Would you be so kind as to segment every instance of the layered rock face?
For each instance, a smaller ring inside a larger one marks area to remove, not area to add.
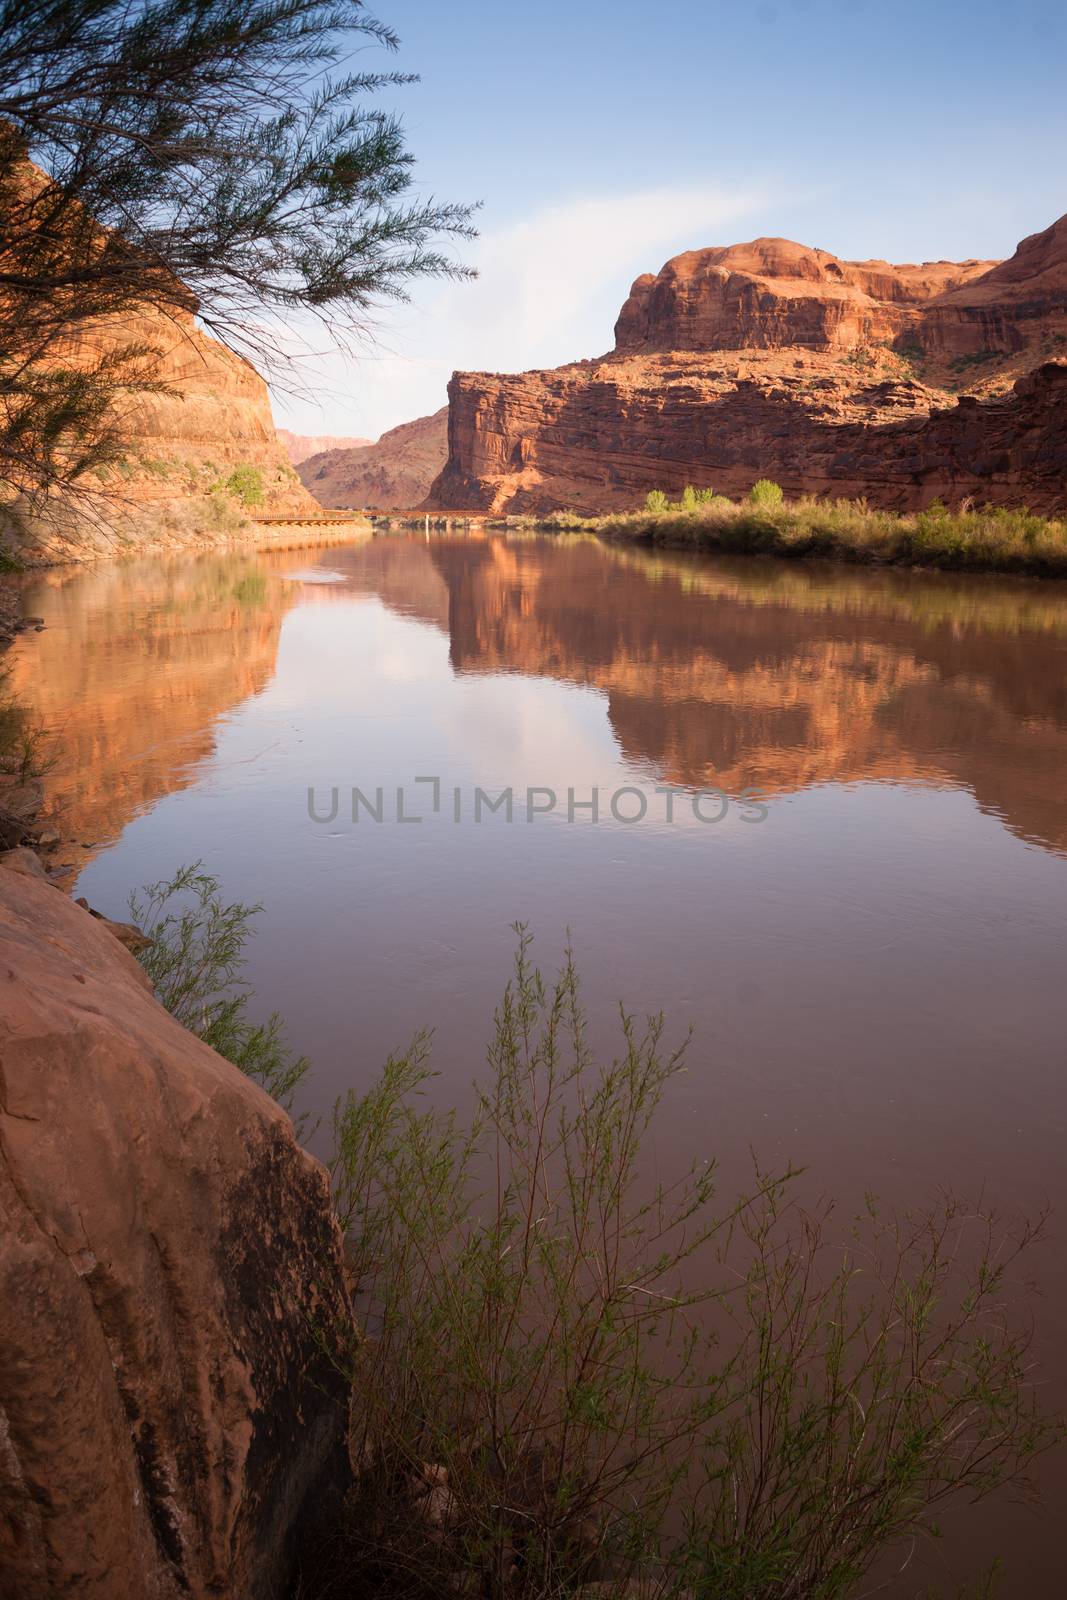
[[[251,513],[306,515],[318,509],[300,483],[276,436],[266,384],[252,366],[200,330],[192,313],[151,314],[102,325],[61,353],[64,365],[90,364],[107,351],[140,344],[154,351],[152,370],[160,392],[128,392],[117,401],[116,423],[126,446],[125,459],[100,478],[85,477],[72,492],[61,493],[41,510],[31,511],[16,500],[0,508],[0,531],[8,547],[31,560],[81,560],[135,550],[220,542],[237,534]]]
[[[142,970],[106,928],[47,883],[0,870],[0,944],[4,994],[0,1017],[0,1595],[5,1600],[162,1600],[223,1595],[249,1600],[281,1593],[284,1548],[303,1500],[331,1454],[341,1427],[340,1381],[324,1353],[348,1311],[326,1174],[296,1143],[288,1116],[248,1079],[174,1022],[149,994]]]
[[[779,349],[785,346],[849,349],[894,338],[917,320],[917,307],[987,271],[995,263],[971,261],[959,265],[943,262],[897,267],[881,261],[845,262],[827,253],[775,238],[725,248],[687,252],[669,261],[658,275],[645,274],[636,280],[615,326],[616,351],[661,350]]]
[[[419,506],[448,459],[448,407],[385,432],[375,444],[356,448],[333,449],[300,462],[298,470],[302,483],[323,507],[344,509],[405,510]]]
[[[772,477],[791,494],[866,496],[875,504],[903,510],[968,497],[1057,513],[1067,501],[1067,218],[1022,243],[1010,262],[895,266],[879,261],[850,262],[780,239],[684,254],[635,282],[616,325],[616,349],[602,359],[512,376],[457,372],[450,383],[449,460],[430,492],[429,505],[444,509],[539,512],[566,507],[589,511],[634,507],[652,487],[676,493],[688,483],[733,495],[745,492],[758,477]]]

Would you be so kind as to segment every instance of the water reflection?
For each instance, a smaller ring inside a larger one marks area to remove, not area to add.
[[[32,579],[25,607],[48,617],[46,632],[21,639],[11,653],[12,686],[37,712],[54,738],[55,767],[48,777],[49,800],[69,835],[92,846],[115,838],[129,821],[162,796],[185,787],[214,749],[214,724],[219,715],[257,694],[274,673],[282,619],[300,592],[274,580],[277,558],[262,561],[243,555],[211,556],[104,564],[90,569],[60,568]]]
[[[626,761],[670,783],[738,791],[751,784],[773,794],[820,784],[872,779],[964,786],[1022,837],[1062,851],[1067,845],[1067,595],[1058,586],[1010,585],[912,574],[887,576],[767,563],[655,557],[587,541],[492,541],[377,542],[335,560],[355,588],[448,631],[453,670],[556,677],[605,692],[612,726]]]
[[[318,552],[208,555],[54,572],[32,582],[26,605],[48,614],[49,628],[13,651],[15,683],[62,738],[53,796],[79,838],[107,840],[157,798],[183,786],[213,749],[213,721],[261,690],[274,670],[283,619],[295,605],[350,603],[355,593],[445,633],[453,672],[552,677],[602,692],[622,757],[633,770],[672,784],[784,794],[821,784],[869,780],[962,787],[1022,838],[1060,852],[1067,845],[1067,597],[1059,586],[906,574],[877,575],[832,568],[652,555],[584,540],[391,538]]]

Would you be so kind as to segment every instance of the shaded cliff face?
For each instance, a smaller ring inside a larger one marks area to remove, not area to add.
[[[893,266],[879,261],[851,262],[778,239],[684,254],[636,281],[616,325],[616,350],[599,360],[511,376],[457,372],[450,383],[449,460],[428,496],[434,507],[499,512],[625,509],[639,504],[652,487],[677,492],[688,483],[737,496],[760,477],[772,477],[791,494],[866,496],[875,504],[902,510],[968,497],[1059,513],[1067,499],[1067,218],[1023,243],[1009,262]]]
[[[298,463],[301,482],[322,506],[333,509],[408,510],[420,505],[448,458],[448,407],[444,407],[433,415],[403,424],[383,434],[377,442],[357,448],[332,449]]]
[[[5,976],[0,1041],[3,1092],[0,1113],[0,1595],[21,1600],[207,1597],[222,1594],[265,1600],[283,1590],[286,1542],[304,1500],[342,1434],[342,1385],[326,1354],[348,1314],[339,1234],[330,1212],[328,1176],[297,1144],[287,1115],[243,1074],[178,1025],[153,999],[140,967],[107,930],[52,886],[0,870],[0,939]]]

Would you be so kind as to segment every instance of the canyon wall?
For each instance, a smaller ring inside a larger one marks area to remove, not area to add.
[[[178,1025],[153,999],[142,969],[106,928],[48,883],[0,869],[0,933],[4,991],[0,1035],[0,1592],[4,1600],[206,1600],[211,1594],[265,1600],[283,1592],[287,1547],[302,1505],[343,1437],[343,1384],[328,1355],[349,1317],[338,1232],[331,1216],[327,1173],[298,1146],[287,1114],[243,1074]]]
[[[0,507],[0,540],[19,557],[31,561],[83,560],[141,549],[163,549],[222,542],[241,533],[255,513],[306,515],[318,509],[301,485],[275,433],[266,384],[251,365],[200,330],[191,312],[151,314],[100,325],[73,343],[57,360],[74,367],[93,362],[107,351],[138,343],[156,352],[150,361],[159,392],[119,391],[110,418],[124,442],[124,457],[99,475],[88,475],[38,507],[11,499]]]
[[[895,266],[879,261],[850,262],[778,238],[683,254],[635,282],[617,321],[615,350],[601,359],[515,375],[458,372],[449,385],[449,457],[426,502],[435,509],[538,513],[568,507],[588,512],[635,507],[653,487],[677,494],[687,483],[739,496],[761,477],[774,478],[790,494],[865,496],[877,505],[905,509],[968,498],[1056,513],[1067,508],[1067,218],[1022,243],[1010,261]]]
[[[448,407],[442,407],[438,412],[387,431],[375,444],[329,450],[298,463],[301,482],[323,507],[343,509],[408,510],[420,505],[448,458]]]

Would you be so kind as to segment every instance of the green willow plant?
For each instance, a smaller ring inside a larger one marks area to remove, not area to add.
[[[699,1161],[658,1184],[646,1179],[655,1116],[686,1055],[665,1045],[662,1016],[640,1025],[623,1012],[618,1058],[598,1065],[589,1046],[572,955],[550,985],[531,963],[529,936],[521,925],[514,976],[496,1013],[488,1076],[467,1119],[435,1110],[427,1098],[429,1037],[421,1034],[363,1097],[351,1093],[334,1108],[333,1189],[364,1331],[350,1342],[352,1401],[349,1449],[357,1479],[331,1550],[346,1576],[376,1593],[542,1600],[597,1583],[597,1595],[688,1595],[694,1600],[834,1600],[849,1595],[883,1552],[928,1532],[943,1501],[1023,1481],[1027,1464],[1057,1433],[1038,1411],[1028,1376],[1028,1332],[1008,1311],[1018,1262],[1040,1227],[1004,1229],[949,1200],[921,1215],[882,1218],[875,1207],[841,1231],[830,1208],[806,1215],[795,1198],[795,1171],[755,1172],[751,1194],[718,1206],[712,1163]]]
[[[262,905],[223,901],[218,879],[202,870],[201,861],[179,868],[172,878],[148,885],[128,899],[132,919],[154,942],[137,957],[151,980],[158,999],[177,1020],[260,1084],[287,1110],[291,1110],[298,1085],[310,1069],[310,1061],[293,1053],[285,1041],[281,1015],[273,1013],[261,1024],[248,1017],[251,988],[241,976],[252,919],[262,911]]]

